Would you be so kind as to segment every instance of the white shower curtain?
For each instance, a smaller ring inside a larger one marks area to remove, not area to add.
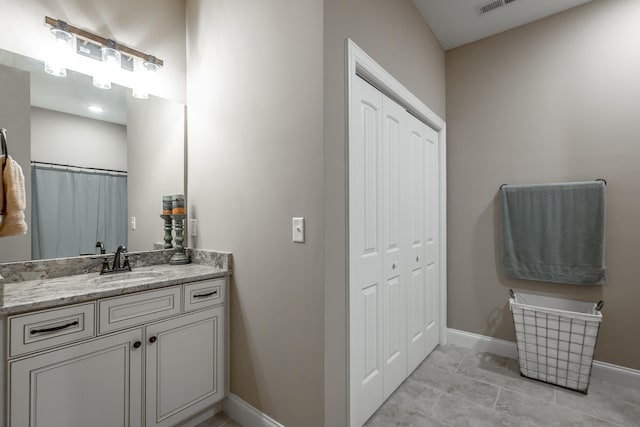
[[[32,165],[32,259],[42,259],[66,257],[96,253],[95,243],[103,240],[107,252],[114,252],[118,245],[127,245],[127,177],[123,175],[95,172],[79,171]]]

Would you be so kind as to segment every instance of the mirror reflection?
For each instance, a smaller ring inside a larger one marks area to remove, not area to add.
[[[30,128],[31,138],[29,142],[12,140],[12,123],[0,123],[0,127],[8,128],[10,154],[17,149],[29,151],[30,164],[21,164],[24,174],[31,177],[27,190],[27,204],[31,204],[31,218],[27,218],[31,233],[23,239],[30,239],[30,259],[56,258],[100,253],[98,242],[103,242],[105,251],[112,252],[120,245],[126,245],[130,251],[154,249],[152,244],[163,241],[162,221],[159,216],[163,194],[184,193],[184,105],[151,96],[146,100],[134,99],[127,89],[114,84],[110,90],[94,88],[90,76],[68,70],[67,78],[54,77],[45,73],[41,61],[0,50],[0,63],[30,74]],[[0,263],[17,259],[2,259],[5,251],[0,251]]]

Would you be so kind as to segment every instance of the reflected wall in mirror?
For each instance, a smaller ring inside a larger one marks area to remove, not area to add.
[[[133,98],[125,88],[113,85],[110,91],[93,87],[91,77],[69,70],[66,78],[53,77],[44,73],[41,61],[0,50],[0,106],[0,126],[8,130],[10,154],[21,164],[25,177],[28,208],[25,212],[30,230],[28,235],[0,239],[0,262],[63,257],[100,253],[95,242],[104,241],[106,252],[112,252],[120,245],[126,245],[130,251],[153,249],[153,243],[163,241],[163,223],[159,216],[163,194],[184,193],[184,139],[185,105],[151,96],[146,101]]]

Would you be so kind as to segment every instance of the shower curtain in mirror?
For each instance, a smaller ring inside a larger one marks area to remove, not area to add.
[[[43,259],[75,256],[96,253],[95,242],[103,240],[107,253],[115,251],[118,245],[127,245],[127,176],[98,172],[61,169],[32,165],[32,259]]]

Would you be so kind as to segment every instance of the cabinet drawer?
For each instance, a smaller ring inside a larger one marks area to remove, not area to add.
[[[31,313],[22,315],[13,316],[9,318],[10,349],[9,353],[11,357],[77,341],[95,336],[95,307],[94,303],[80,305]]]
[[[184,285],[184,311],[187,312],[220,304],[224,302],[225,298],[225,287],[226,279],[216,279],[192,283]]]
[[[181,286],[177,286],[169,288],[152,291],[147,291],[131,295],[100,300],[98,303],[99,317],[99,333],[105,333],[134,326],[147,322],[160,319],[180,313],[181,303]]]

